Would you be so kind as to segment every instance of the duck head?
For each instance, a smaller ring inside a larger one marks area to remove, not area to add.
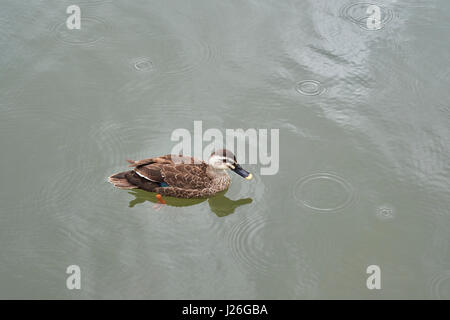
[[[252,179],[252,174],[245,170],[237,163],[235,155],[230,151],[226,149],[220,149],[212,153],[209,159],[208,164],[212,167],[219,170],[226,170],[230,169],[239,175],[248,180]]]

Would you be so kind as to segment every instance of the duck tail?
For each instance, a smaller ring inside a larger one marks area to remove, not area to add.
[[[134,189],[138,187],[128,181],[126,177],[126,175],[132,172],[133,171],[124,171],[126,172],[121,172],[113,175],[108,178],[108,181],[114,185],[115,186],[122,189]]]

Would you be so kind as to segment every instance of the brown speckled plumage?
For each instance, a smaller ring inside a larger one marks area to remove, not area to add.
[[[163,195],[181,198],[199,198],[208,197],[213,195],[228,188],[231,180],[227,173],[223,170],[217,170],[200,160],[191,157],[174,155],[167,155],[163,156],[136,161],[127,160],[134,169],[116,174],[109,177],[109,181],[117,187],[124,189],[131,189],[138,188]],[[164,188],[161,184],[168,184]]]

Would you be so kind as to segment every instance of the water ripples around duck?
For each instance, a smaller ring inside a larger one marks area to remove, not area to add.
[[[279,268],[285,266],[288,259],[286,252],[281,252],[283,239],[282,235],[285,233],[285,225],[282,220],[273,219],[269,219],[259,216],[247,216],[231,228],[228,234],[228,243],[233,257],[245,271],[263,273],[269,272],[273,269]]]
[[[227,235],[228,246],[233,258],[242,272],[251,276],[266,275],[270,275],[271,281],[278,283],[283,283],[284,290],[291,291],[297,298],[311,298],[315,297],[317,292],[318,276],[316,271],[312,269],[312,262],[308,257],[302,247],[298,242],[298,229],[295,225],[295,221],[275,218],[267,218],[256,215],[250,215],[241,219],[228,230]],[[265,297],[272,297],[270,293],[266,293]],[[290,280],[286,281],[286,276]]]
[[[234,259],[244,266],[252,270],[262,271],[266,271],[268,267],[276,265],[275,261],[271,261],[267,251],[262,249],[263,245],[260,234],[267,223],[265,219],[261,218],[251,219],[247,218],[234,226],[229,235],[229,243]]]

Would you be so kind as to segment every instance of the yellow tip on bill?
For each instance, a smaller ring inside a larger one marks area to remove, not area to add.
[[[251,173],[244,179],[251,180],[252,178],[252,174]]]

